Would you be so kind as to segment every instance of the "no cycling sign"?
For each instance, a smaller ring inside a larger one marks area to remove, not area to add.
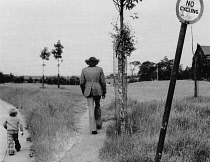
[[[203,13],[204,8],[203,1],[204,0],[178,0],[176,6],[176,14],[179,20],[183,23],[188,24],[192,24],[198,21],[201,17]]]
[[[176,9],[176,13],[178,18],[181,22],[180,34],[179,35],[176,51],[172,70],[171,74],[169,87],[167,96],[165,104],[165,108],[163,117],[162,122],[162,127],[161,127],[159,139],[156,152],[155,161],[156,162],[160,162],[161,160],[164,144],[169,119],[173,97],[177,79],[178,69],[180,65],[180,61],[186,33],[187,28],[188,24],[192,24],[198,21],[201,17],[203,13],[203,8],[204,8],[202,0],[177,0]]]

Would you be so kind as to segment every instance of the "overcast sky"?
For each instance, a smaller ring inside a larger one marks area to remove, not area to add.
[[[113,69],[113,57],[112,40],[108,32],[113,32],[113,27],[111,23],[116,22],[119,14],[114,5],[112,0],[0,0],[0,70],[4,73],[12,73],[16,75],[42,75],[42,61],[39,56],[43,47],[48,47],[49,51],[53,49],[55,44],[59,39],[64,47],[63,52],[63,62],[60,67],[60,74],[65,76],[80,75],[82,68],[86,66],[85,59],[94,56],[100,60],[99,66],[103,67],[105,74],[112,73]],[[165,55],[170,59],[174,58],[181,24],[176,16],[176,0],[142,0],[131,12],[125,11],[125,22],[130,23],[137,38],[138,38],[137,49],[128,60],[141,62],[148,61],[159,62]],[[200,20],[196,23],[192,25],[194,40],[194,51],[198,42],[201,45],[210,45],[210,0],[204,0],[204,13]],[[185,66],[191,66],[192,58],[192,48],[191,25],[188,25],[181,62]],[[52,55],[50,60],[46,62],[45,75],[57,75],[57,63]],[[139,19],[133,20],[130,16],[137,12]]]

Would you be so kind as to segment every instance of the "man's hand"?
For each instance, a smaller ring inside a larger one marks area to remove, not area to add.
[[[102,99],[106,99],[104,98],[106,97],[104,93],[102,96]]]

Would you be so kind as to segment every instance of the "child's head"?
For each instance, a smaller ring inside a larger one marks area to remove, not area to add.
[[[17,110],[13,108],[9,110],[9,115],[12,116],[16,116],[17,114]]]

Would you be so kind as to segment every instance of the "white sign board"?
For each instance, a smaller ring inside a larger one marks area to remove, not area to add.
[[[203,0],[178,0],[177,2],[176,9],[176,13],[178,18],[182,23],[191,24],[192,24],[198,21],[201,17],[203,13],[204,6],[203,4]]]

